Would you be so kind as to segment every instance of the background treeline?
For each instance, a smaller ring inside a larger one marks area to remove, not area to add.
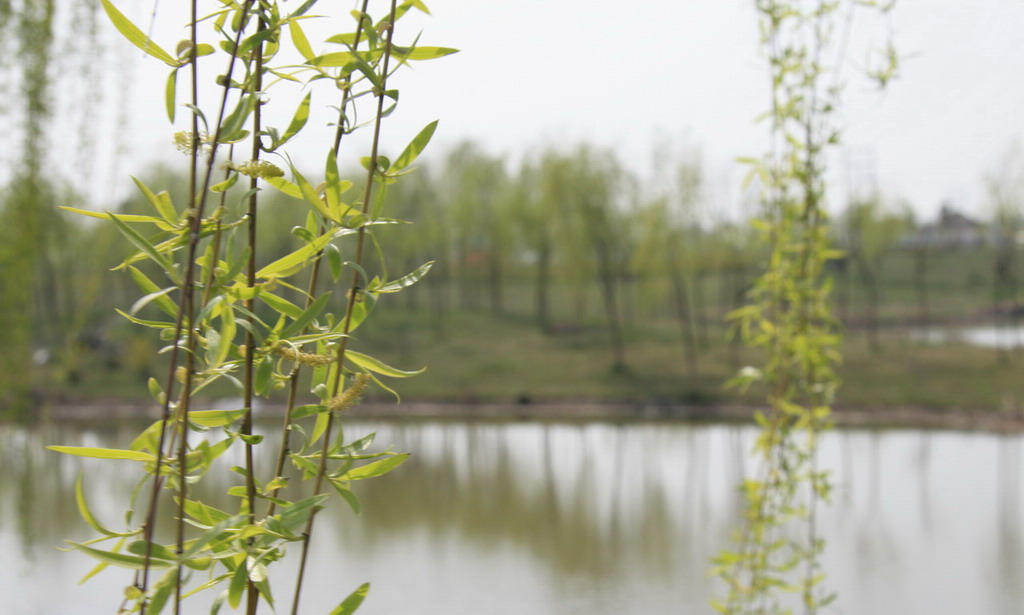
[[[728,332],[727,313],[741,305],[766,256],[750,223],[720,213],[739,209],[713,199],[698,159],[681,160],[656,183],[634,175],[610,152],[585,145],[537,152],[514,167],[468,142],[425,164],[388,192],[385,215],[403,222],[378,229],[392,247],[390,279],[431,261],[437,261],[427,278],[391,303],[379,302],[380,319],[360,335],[402,367],[430,366],[428,375],[402,384],[406,397],[445,400],[541,400],[574,398],[660,402],[715,402],[743,396],[721,384],[754,357]],[[842,251],[832,263],[833,296],[847,333],[845,355],[846,403],[880,405],[900,404],[1016,408],[1016,381],[1003,365],[1012,357],[1008,352],[917,343],[907,330],[975,322],[1015,325],[1019,314],[1019,243],[1024,225],[1019,186],[1010,181],[991,181],[992,217],[982,225],[946,205],[936,219],[918,220],[910,207],[870,192],[834,208],[834,244]],[[127,326],[115,308],[128,311],[137,292],[127,274],[110,272],[130,250],[111,223],[81,222],[55,205],[85,206],[70,191],[20,178],[2,192],[4,283],[0,324],[12,340],[5,373],[5,403],[11,406],[20,387],[34,406],[45,398],[136,396],[138,377],[156,372],[154,343]],[[261,223],[270,255],[295,249],[277,230],[301,225],[307,214],[302,203],[268,188]],[[155,187],[185,185],[173,170],[155,169],[145,181]],[[141,195],[120,205],[123,213],[149,213]],[[914,382],[946,373],[949,377],[924,391]],[[343,292],[332,297],[340,311]],[[381,266],[371,258],[370,276]],[[237,207],[240,191],[227,200]]]

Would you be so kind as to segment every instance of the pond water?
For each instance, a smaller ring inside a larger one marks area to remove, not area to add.
[[[912,330],[909,335],[913,340],[929,344],[941,344],[957,342],[980,347],[1006,350],[1024,347],[1024,327],[1014,326],[975,326],[956,328],[933,328]]]
[[[317,563],[303,602],[303,613],[328,613],[344,595],[366,580],[374,585],[359,615],[519,615],[705,613],[717,585],[708,577],[709,559],[728,544],[740,503],[735,486],[750,465],[748,453],[755,431],[748,426],[673,424],[398,422],[347,422],[349,436],[378,431],[378,441],[415,454],[399,471],[359,486],[366,512],[358,518],[339,504],[319,517],[312,559]],[[821,513],[821,528],[828,541],[824,563],[829,586],[841,596],[826,612],[853,614],[903,613],[1017,615],[1024,601],[1024,526],[1021,516],[1021,436],[904,430],[858,431],[831,432],[823,441],[822,464],[834,470],[835,502]],[[64,538],[83,539],[91,534],[76,513],[71,485],[82,470],[93,509],[105,524],[115,527],[136,469],[131,462],[96,462],[61,456],[42,449],[48,443],[123,447],[138,430],[136,425],[117,424],[101,427],[74,425],[30,429],[0,426],[0,608],[15,615],[115,613],[121,589],[130,582],[128,571],[108,569],[82,586],[75,584],[93,565],[85,555],[56,550]],[[284,582],[276,586],[279,602],[289,599]]]

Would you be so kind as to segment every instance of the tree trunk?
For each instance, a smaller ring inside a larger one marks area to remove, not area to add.
[[[489,281],[491,310],[495,316],[501,316],[504,312],[502,287],[503,279],[503,272],[500,255],[497,252],[493,245],[489,260],[490,277]]]
[[[545,335],[549,335],[553,332],[550,320],[549,292],[551,260],[551,246],[545,243],[538,251],[536,288],[535,293],[535,299],[536,319],[541,330]]]
[[[928,254],[927,247],[922,246],[915,249],[915,265],[914,270],[915,274],[914,279],[915,295],[917,300],[919,325],[923,327],[929,327],[930,321],[929,298],[927,284],[927,264]]]
[[[698,359],[696,343],[695,325],[690,302],[690,294],[687,288],[687,281],[680,270],[676,257],[676,249],[671,249],[668,255],[669,266],[674,294],[675,309],[682,336],[684,353],[686,358],[688,374],[692,382],[696,382],[698,375]]]

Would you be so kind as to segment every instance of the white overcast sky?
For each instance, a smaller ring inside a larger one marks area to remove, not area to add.
[[[758,32],[752,0],[515,0],[428,0],[434,17],[410,20],[405,31],[423,29],[421,44],[458,47],[459,54],[400,73],[401,104],[385,130],[385,147],[395,152],[428,121],[441,119],[432,149],[435,155],[463,139],[475,140],[490,152],[519,160],[541,145],[586,141],[615,150],[639,175],[649,174],[653,152],[659,147],[678,153],[699,150],[713,195],[734,209],[744,171],[733,160],[763,152],[766,126],[753,120],[768,104],[766,69],[757,49]],[[854,20],[843,112],[844,144],[830,162],[838,184],[832,198],[839,206],[845,200],[847,179],[860,188],[875,185],[892,199],[907,199],[922,215],[932,215],[944,199],[976,215],[988,215],[983,179],[998,170],[1007,150],[1024,135],[1024,0],[900,0],[888,23],[865,16]],[[119,196],[127,190],[126,174],[138,174],[149,161],[183,162],[168,143],[172,132],[163,111],[164,66],[135,51],[122,55],[132,77],[111,84],[125,100],[125,157],[99,171]],[[139,25],[148,25],[156,6],[155,40],[170,50],[183,35],[182,1],[122,0],[117,4]],[[901,74],[888,91],[880,94],[856,74],[867,62],[864,45],[883,42],[890,34],[904,57]],[[311,145],[292,153],[298,162],[322,169],[323,146]],[[345,13],[355,2],[320,0],[319,14],[336,5]],[[313,116],[310,126],[326,124],[327,114]],[[123,44],[111,34],[111,46]]]

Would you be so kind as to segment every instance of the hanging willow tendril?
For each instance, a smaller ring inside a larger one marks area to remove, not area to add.
[[[729,315],[747,344],[765,350],[766,362],[763,368],[745,367],[731,383],[744,388],[757,384],[767,392],[768,410],[755,414],[762,431],[754,444],[759,473],[742,484],[746,500],[744,526],[737,537],[738,548],[718,555],[714,571],[727,585],[725,598],[712,602],[717,611],[731,615],[793,613],[794,602],[810,615],[837,598],[823,588],[820,556],[825,545],[817,530],[817,504],[828,500],[831,487],[827,473],[818,468],[817,453],[820,434],[831,426],[831,408],[840,382],[835,368],[840,361],[838,321],[833,316],[825,264],[840,254],[830,247],[827,229],[825,163],[826,150],[840,141],[834,115],[841,99],[838,75],[845,51],[845,34],[837,44],[835,35],[840,23],[851,24],[853,8],[875,3],[814,0],[757,0],[762,45],[769,67],[773,103],[767,115],[772,136],[770,152],[761,159],[745,160],[752,166],[748,181],[756,180],[760,187],[764,215],[754,223],[769,248],[768,269],[758,278],[750,294],[750,304]],[[785,596],[795,594],[800,598],[791,602]]]

